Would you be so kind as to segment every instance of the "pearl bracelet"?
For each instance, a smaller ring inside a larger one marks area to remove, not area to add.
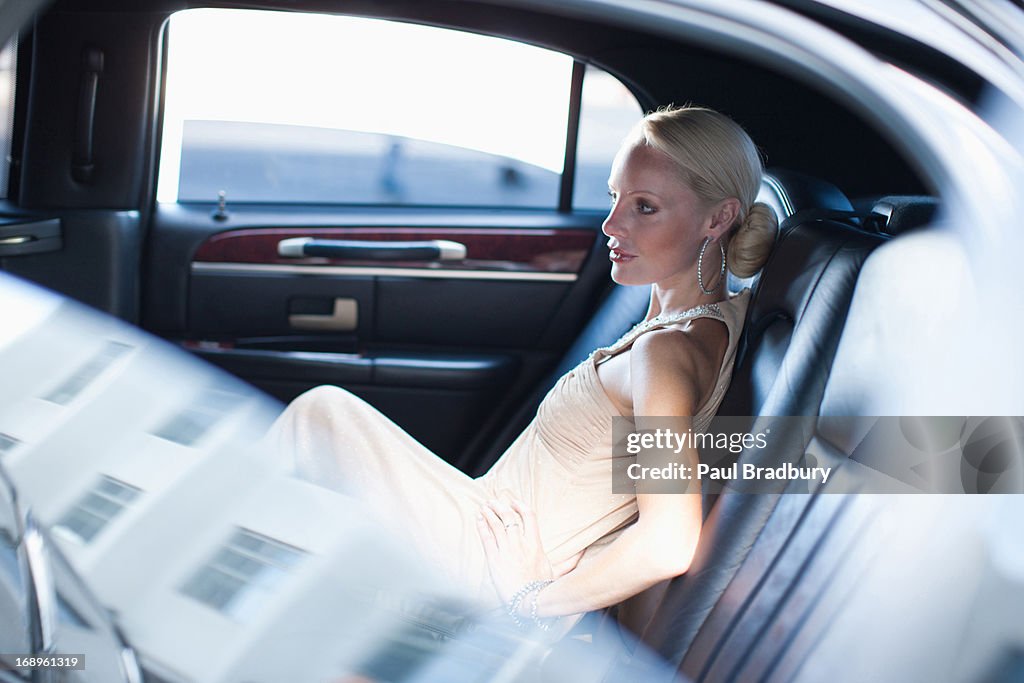
[[[546,631],[550,628],[550,623],[541,620],[537,615],[539,594],[546,586],[553,582],[553,580],[547,580],[542,582],[539,582],[540,584],[533,593],[531,604],[531,610],[530,614],[531,618],[534,622],[541,630]]]
[[[507,612],[510,617],[517,627],[524,627],[523,622],[519,619],[518,612],[519,607],[523,599],[532,592],[536,591],[531,606],[531,617],[542,629],[546,630],[548,625],[542,625],[536,615],[537,605],[536,593],[553,581],[551,580],[536,580],[527,583],[515,592],[507,605]]]

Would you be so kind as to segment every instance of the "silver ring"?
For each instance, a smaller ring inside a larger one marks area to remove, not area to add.
[[[505,524],[504,527],[506,530],[511,529],[509,528],[520,526],[520,522],[514,522],[509,524]]]

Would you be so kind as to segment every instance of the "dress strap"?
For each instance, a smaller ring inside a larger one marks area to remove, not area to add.
[[[630,347],[639,337],[649,331],[686,321],[704,317],[714,318],[728,324],[718,303],[710,303],[708,304],[701,304],[685,311],[667,316],[660,315],[646,321],[642,321],[629,330],[611,345],[595,349],[591,355],[595,364],[600,363]]]

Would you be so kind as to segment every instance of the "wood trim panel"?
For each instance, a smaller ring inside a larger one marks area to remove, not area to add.
[[[405,268],[430,266],[442,270],[487,270],[550,273],[578,273],[594,244],[597,233],[583,229],[460,228],[389,227],[385,228],[341,227],[337,228],[258,228],[231,230],[211,236],[196,250],[193,262],[236,263],[301,266],[318,266],[333,265]],[[465,244],[468,256],[464,260],[439,262],[423,261],[391,261],[387,262],[316,257],[304,258],[282,258],[277,253],[277,245],[283,239],[308,236],[323,239],[370,240],[376,241],[449,240]]]

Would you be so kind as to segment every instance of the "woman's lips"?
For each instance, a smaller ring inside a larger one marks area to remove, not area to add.
[[[616,263],[622,263],[630,261],[637,257],[634,255],[614,248],[609,250],[609,256],[610,260]]]

